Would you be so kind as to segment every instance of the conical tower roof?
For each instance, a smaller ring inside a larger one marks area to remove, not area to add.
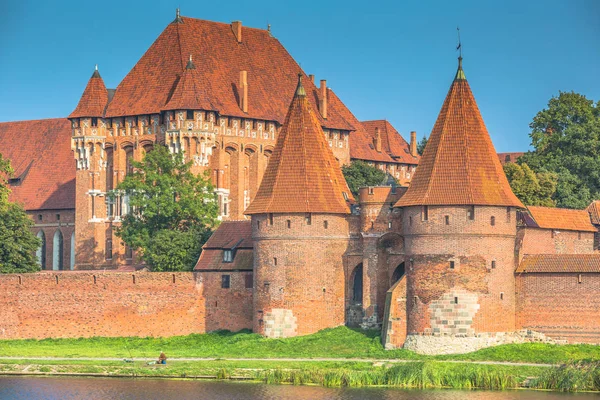
[[[259,189],[254,199],[244,214],[279,213],[327,213],[346,214],[350,213],[347,200],[351,195],[338,163],[329,147],[318,119],[308,99],[302,83],[302,75],[299,74],[298,85],[272,155],[269,162]]]
[[[162,110],[172,110],[195,109],[212,110],[217,109],[210,101],[210,97],[206,92],[206,85],[202,84],[200,75],[190,55],[187,65],[181,77],[178,82],[173,94]]]
[[[418,205],[482,205],[524,207],[512,192],[462,68],[462,58],[459,58],[458,70],[443,105],[413,179],[405,195],[396,204],[397,208]]]
[[[96,66],[95,70],[88,83],[75,110],[71,114],[68,118],[93,117],[103,117],[108,101],[108,92]]]

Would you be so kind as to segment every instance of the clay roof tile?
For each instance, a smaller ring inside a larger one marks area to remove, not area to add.
[[[592,224],[588,211],[535,206],[528,206],[527,208],[534,220],[535,227],[546,229],[556,229],[578,231],[596,232],[596,228]],[[530,220],[525,220],[528,221],[533,222]]]
[[[108,103],[108,92],[96,66],[96,68],[85,89],[75,110],[70,114],[68,118],[95,117],[103,117]]]
[[[413,179],[407,192],[395,205],[399,207],[419,205],[484,205],[524,207],[512,192],[463,71],[461,64],[445,100]]]
[[[302,75],[299,75],[298,84],[285,121],[279,134],[276,145],[255,198],[244,213],[249,215],[263,213],[350,213],[346,198],[351,195],[339,166],[326,140],[324,133],[307,96],[302,83]]]

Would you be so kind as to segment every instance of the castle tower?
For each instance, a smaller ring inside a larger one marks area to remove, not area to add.
[[[297,88],[257,194],[245,212],[251,216],[254,244],[254,331],[269,337],[285,337],[309,334],[325,328],[342,325],[345,321],[345,297],[344,256],[350,243],[350,211],[347,201],[351,195],[337,162],[328,144],[318,119],[302,84],[302,75],[299,75]]]
[[[107,229],[105,225],[106,211],[105,203],[107,154],[105,150],[106,130],[106,123],[103,117],[108,101],[108,92],[96,66],[75,110],[68,117],[72,125],[72,148],[76,162],[76,191],[75,248],[75,262],[76,268],[83,268],[104,262],[104,252],[97,249],[103,249]]]
[[[407,265],[407,305],[408,335],[405,347],[418,350],[427,341],[428,351],[438,351],[434,345],[460,345],[460,341],[473,341],[476,334],[515,331],[515,265],[516,209],[523,207],[510,188],[462,68],[462,58],[459,58],[458,70],[443,105],[413,180],[407,192],[394,206],[403,208],[403,227]],[[434,340],[427,338],[429,334],[440,337]]]

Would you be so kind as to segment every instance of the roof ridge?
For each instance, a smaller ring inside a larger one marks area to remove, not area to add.
[[[469,127],[463,125],[462,127],[466,132],[462,135],[464,151],[466,156],[466,160],[470,160],[469,154],[470,156],[471,147],[468,141],[469,137],[468,136],[472,133],[467,131]],[[465,168],[466,179],[469,183],[468,188],[469,201],[472,203],[475,201],[475,197],[473,193],[474,187],[474,183],[472,179],[470,168]],[[464,94],[465,96],[463,84],[458,87],[459,92],[459,96],[458,100],[460,104],[461,117],[466,120],[467,116],[465,113],[465,107],[463,107],[465,101]],[[464,82],[464,84],[469,85],[463,71],[462,73],[462,78],[455,81],[457,85]],[[459,71],[462,71],[462,66],[459,60]],[[474,102],[474,106],[477,107],[475,100]]]

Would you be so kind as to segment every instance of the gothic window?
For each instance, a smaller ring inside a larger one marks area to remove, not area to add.
[[[53,270],[57,271],[58,270],[63,270],[64,266],[63,265],[63,236],[59,229],[54,233],[53,242]]]
[[[75,262],[75,234],[76,233],[72,232],[70,243],[70,270],[74,270]]]
[[[36,255],[38,264],[42,270],[46,269],[46,240],[44,232],[41,230],[37,233],[37,237],[40,239],[41,243],[40,246],[36,251]]]
[[[108,192],[112,190],[113,189],[114,159],[114,155],[113,148],[111,147],[107,147],[106,150],[106,191]]]
[[[352,276],[352,297],[351,299],[353,304],[362,304],[363,292],[363,264],[361,263],[356,267]]]

